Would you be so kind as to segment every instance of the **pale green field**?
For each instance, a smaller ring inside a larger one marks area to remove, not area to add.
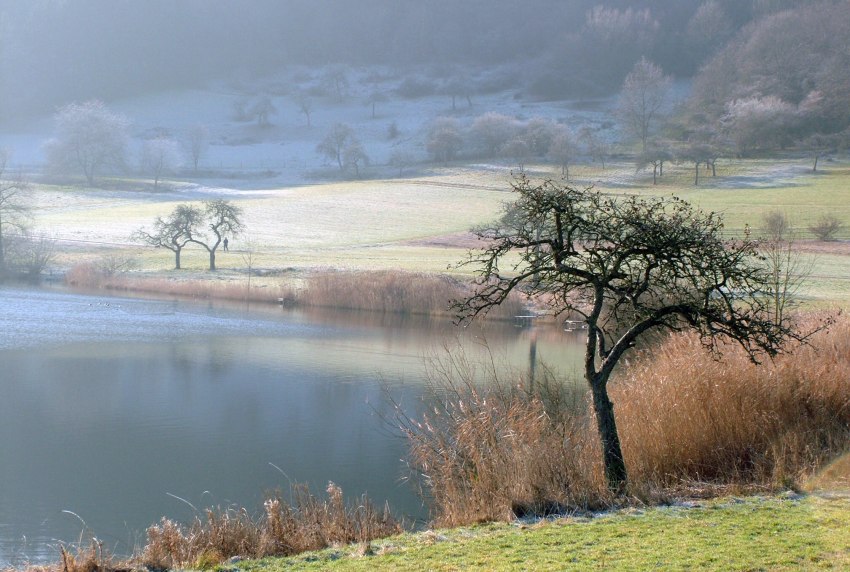
[[[473,166],[465,168],[442,169],[415,179],[340,182],[258,191],[233,191],[217,197],[229,198],[243,208],[247,234],[232,240],[230,254],[219,251],[217,279],[243,276],[247,265],[243,250],[253,250],[253,268],[269,271],[285,269],[291,278],[316,269],[391,269],[468,274],[471,269],[454,267],[476,243],[466,233],[470,228],[493,220],[510,197],[510,170]],[[850,302],[850,190],[850,166],[844,163],[826,163],[814,174],[807,159],[760,161],[728,161],[719,163],[717,177],[703,176],[699,187],[694,187],[692,166],[668,164],[658,185],[652,186],[651,173],[636,173],[632,164],[577,166],[571,172],[573,186],[592,186],[605,192],[676,195],[702,208],[723,213],[728,234],[739,235],[747,224],[757,229],[765,212],[778,208],[788,214],[804,242],[812,237],[807,228],[822,213],[833,213],[846,223],[837,241],[817,254],[807,296],[818,302]],[[141,271],[173,277],[206,277],[207,254],[194,246],[183,251],[184,272],[174,272],[171,252],[130,243],[129,234],[141,227],[149,227],[156,216],[166,216],[178,203],[202,200],[199,192],[151,192],[96,190],[41,186],[35,191],[35,226],[59,240],[58,265],[65,269],[80,261],[96,260],[108,253],[133,258]],[[531,177],[557,177],[548,166],[528,169]]]

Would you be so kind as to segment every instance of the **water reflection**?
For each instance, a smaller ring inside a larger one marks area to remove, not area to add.
[[[201,507],[213,504],[259,507],[266,490],[288,488],[291,482],[307,482],[318,493],[333,479],[351,496],[366,492],[379,504],[386,500],[398,511],[419,519],[427,516],[421,502],[404,479],[405,442],[384,423],[393,413],[385,392],[415,416],[425,377],[423,357],[444,345],[461,343],[471,352],[512,364],[525,373],[533,346],[537,358],[570,370],[579,351],[564,332],[537,328],[536,338],[529,338],[529,330],[500,325],[461,330],[445,322],[371,318],[362,314],[298,313],[272,308],[258,312],[225,306],[78,296],[64,293],[0,290],[0,393],[0,564],[57,557],[49,546],[78,539],[82,525],[73,512],[114,551],[130,551],[144,528],[164,515],[185,521],[194,515],[175,495]]]

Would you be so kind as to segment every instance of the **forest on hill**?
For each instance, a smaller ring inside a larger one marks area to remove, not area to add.
[[[536,97],[556,99],[605,95],[616,92],[635,63],[644,57],[676,78],[698,77],[698,106],[724,106],[723,98],[739,95],[773,96],[790,105],[812,105],[812,91],[827,99],[847,90],[834,71],[838,66],[846,79],[848,52],[843,42],[850,17],[850,4],[842,0],[545,0],[432,0],[418,3],[383,0],[253,0],[249,4],[236,0],[41,0],[29,2],[0,1],[0,118],[7,121],[28,114],[45,114],[68,102],[96,98],[107,100],[143,92],[185,87],[238,74],[264,73],[288,65],[435,65],[515,66],[512,80]],[[832,101],[827,115],[833,119],[840,102]],[[741,87],[754,75],[755,83]]]

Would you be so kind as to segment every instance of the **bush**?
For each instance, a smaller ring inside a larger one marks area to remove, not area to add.
[[[838,218],[831,214],[822,214],[819,218],[809,229],[819,240],[826,241],[830,241],[835,240],[837,234],[843,229],[844,225]]]

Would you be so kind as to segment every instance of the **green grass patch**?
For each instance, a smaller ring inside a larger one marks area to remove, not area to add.
[[[701,502],[693,506],[660,507],[643,510],[630,509],[592,518],[569,518],[532,525],[494,524],[471,528],[403,535],[371,543],[369,551],[355,545],[292,557],[238,563],[239,569],[248,572],[274,572],[286,570],[573,570],[679,570],[702,569],[749,570],[845,569],[850,563],[850,500],[844,497],[832,498],[788,495],[768,498],[735,498]]]

